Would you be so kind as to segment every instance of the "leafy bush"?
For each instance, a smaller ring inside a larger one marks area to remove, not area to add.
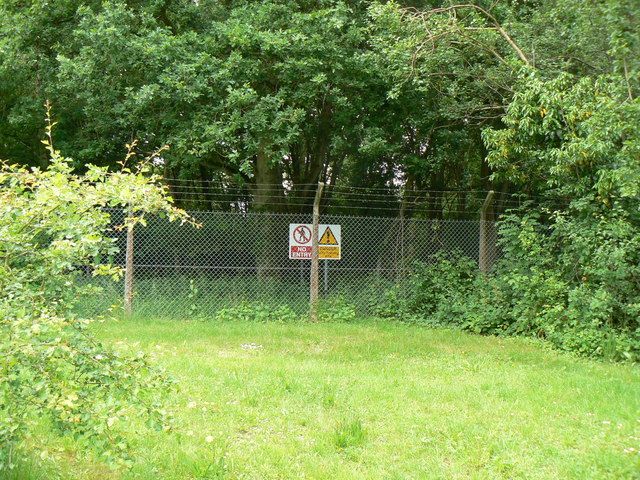
[[[510,334],[532,334],[549,340],[558,347],[592,356],[602,356],[618,359],[640,360],[640,327],[638,311],[640,304],[640,257],[638,229],[623,216],[616,214],[589,221],[564,213],[557,213],[544,223],[533,214],[507,217],[502,223],[501,234],[505,257],[499,269],[489,280],[479,303],[493,305],[479,315],[477,309],[474,318],[484,317],[479,323],[470,322],[476,328],[481,327],[488,333],[497,333],[498,327]]]
[[[332,322],[350,322],[355,320],[357,316],[355,305],[346,301],[343,296],[339,296],[320,301],[318,308],[318,316],[321,321]]]
[[[95,287],[82,286],[77,280],[80,268],[88,268],[96,275],[119,276],[119,270],[96,260],[111,253],[114,247],[107,231],[110,219],[104,207],[123,207],[127,212],[123,228],[145,223],[145,212],[160,212],[172,219],[187,220],[186,213],[174,208],[145,165],[134,171],[124,165],[121,172],[111,173],[102,168],[87,165],[87,174],[73,174],[71,161],[52,148],[50,122],[45,143],[51,156],[48,170],[0,164],[0,344],[0,469],[11,469],[22,447],[21,441],[35,422],[48,421],[59,434],[71,434],[83,445],[91,445],[108,463],[124,460],[127,447],[122,431],[128,423],[144,421],[150,426],[161,428],[165,419],[160,397],[170,384],[162,373],[149,365],[144,356],[119,353],[95,340],[88,329],[90,322],[71,313],[75,302],[84,295],[96,294]],[[132,161],[131,150],[125,161]]]
[[[385,317],[391,317],[396,316],[400,313],[405,320],[410,319],[417,322],[445,325],[461,324],[460,315],[464,313],[466,303],[472,293],[477,273],[477,264],[470,259],[459,254],[451,253],[435,255],[428,263],[416,262],[413,266],[407,279],[385,292],[380,303],[374,311],[379,315]]]
[[[300,317],[292,308],[286,305],[275,305],[267,303],[257,302],[242,302],[240,304],[218,310],[214,316],[214,320],[219,321],[245,321],[268,322],[290,322],[297,321]]]
[[[640,238],[635,227],[622,216],[586,222],[558,213],[546,217],[533,209],[529,213],[508,215],[500,222],[499,237],[504,257],[490,275],[480,274],[474,261],[463,258],[452,260],[441,257],[437,262],[415,267],[408,283],[390,291],[387,297],[386,310],[407,319],[432,324],[458,327],[478,334],[531,336],[546,339],[558,348],[588,356],[640,361],[640,327],[638,311],[640,304]]]
[[[640,214],[638,207],[640,188],[640,138],[637,127],[640,116],[640,100],[629,95],[629,82],[622,75],[614,75],[578,79],[566,73],[554,79],[544,79],[533,71],[524,76],[503,120],[504,129],[487,129],[484,134],[489,152],[488,160],[498,176],[529,190],[543,192],[542,206],[528,208],[530,213],[513,215],[503,221],[501,232],[505,261],[492,282],[500,295],[493,299],[495,318],[486,322],[496,324],[498,318],[511,317],[513,333],[536,333],[562,348],[590,355],[640,360]]]

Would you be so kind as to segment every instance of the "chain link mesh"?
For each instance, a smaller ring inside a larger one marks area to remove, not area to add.
[[[159,218],[150,218],[146,227],[137,226],[134,235],[134,287],[133,310],[135,314],[150,316],[212,316],[221,310],[243,306],[269,312],[284,308],[286,312],[301,314],[308,310],[310,269],[310,260],[292,260],[288,258],[289,223],[311,223],[311,216],[302,214],[195,212],[188,212],[202,227],[198,229]],[[337,302],[350,306],[360,314],[374,314],[384,292],[406,280],[416,262],[435,262],[439,255],[462,256],[479,261],[481,222],[468,220],[435,220],[325,215],[320,218],[322,224],[340,224],[342,229],[342,260],[320,260],[320,299],[325,302]],[[82,306],[96,313],[110,306],[122,306],[123,282],[101,281],[103,292]],[[110,263],[125,267],[126,233],[114,231],[118,252],[108,259]],[[500,256],[495,244],[495,224],[486,221],[485,230],[490,247],[487,253],[491,264]],[[122,222],[122,212],[112,212],[114,226]]]

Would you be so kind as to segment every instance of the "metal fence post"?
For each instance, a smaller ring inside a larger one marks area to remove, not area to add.
[[[132,224],[127,227],[126,246],[125,271],[124,284],[124,310],[126,315],[130,316],[132,313],[133,285],[133,267],[134,245],[134,229]]]
[[[492,220],[494,191],[489,191],[483,204],[480,216],[479,235],[479,268],[482,273],[487,273],[490,271],[494,257],[495,243],[495,239],[493,233],[493,228],[494,226]]]
[[[318,182],[318,186],[315,197],[313,207],[312,234],[312,252],[310,278],[310,320],[315,323],[318,319],[318,306],[319,274],[319,250],[318,246],[319,240],[319,210],[322,191],[324,186],[324,182]]]

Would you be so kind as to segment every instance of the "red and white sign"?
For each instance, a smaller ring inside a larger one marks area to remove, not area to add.
[[[290,224],[289,229],[289,259],[311,260],[312,256],[312,224]],[[318,253],[318,258],[328,260],[340,260],[341,256],[341,225],[334,225],[320,224],[318,231],[319,244]]]

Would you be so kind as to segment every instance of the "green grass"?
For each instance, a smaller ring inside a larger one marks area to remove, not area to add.
[[[592,362],[563,355],[521,339],[497,339],[389,322],[296,324],[138,320],[95,325],[100,337],[108,343],[122,342],[147,351],[177,379],[181,389],[169,399],[175,411],[176,429],[171,433],[146,432],[136,440],[132,470],[113,472],[86,458],[63,456],[63,478],[88,479],[308,479],[617,479],[640,478],[640,371],[637,367]],[[22,478],[51,478],[32,474]]]

